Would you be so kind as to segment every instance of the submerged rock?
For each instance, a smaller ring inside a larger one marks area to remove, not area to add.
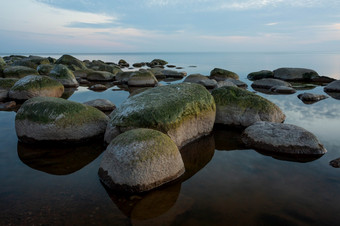
[[[209,77],[205,76],[201,74],[191,74],[185,78],[183,82],[195,83],[199,83],[202,80],[209,80]]]
[[[231,82],[237,86],[237,87],[246,89],[248,86],[247,84],[237,79],[232,78],[228,78],[223,81]]]
[[[177,178],[183,174],[185,170],[183,161],[180,153],[175,143],[166,135],[158,131],[149,129],[134,129],[121,134],[111,141],[103,156],[98,173],[101,180],[105,185],[112,189],[127,192],[142,192],[147,191],[173,180]]]
[[[283,87],[291,87],[293,86],[289,83],[278,79],[266,78],[264,79],[262,79],[254,81],[251,86],[255,89],[255,88],[266,89],[271,89],[271,88],[280,86]]]
[[[134,72],[129,76],[128,81],[128,85],[131,86],[155,86],[158,82],[156,78],[153,73],[147,70],[143,70],[142,68],[142,70]]]
[[[245,127],[249,126],[258,121],[282,122],[285,120],[285,116],[281,109],[273,103],[268,100],[249,91],[236,87],[222,87],[212,91],[212,94],[215,100],[216,104],[216,119],[215,123],[233,126],[240,126]]]
[[[300,68],[280,68],[273,71],[274,73],[274,78],[290,81],[311,81],[316,78],[320,77],[316,71],[310,69]]]
[[[300,127],[294,125],[278,123],[268,122],[258,122],[248,127],[243,133],[242,138],[243,142],[249,147],[256,149],[273,152],[277,152],[289,154],[319,155],[326,153],[326,150],[316,137],[308,131]]]
[[[102,91],[107,90],[107,87],[104,85],[100,84],[96,84],[91,86],[90,85],[89,89],[95,91]]]
[[[310,104],[317,102],[324,99],[328,98],[327,96],[318,94],[308,93],[301,93],[303,94],[299,94],[298,97],[301,100],[305,103]]]
[[[111,101],[104,99],[96,99],[94,100],[88,101],[83,103],[83,104],[91,106],[96,108],[102,111],[113,111],[116,107]]]
[[[257,72],[253,72],[249,74],[248,74],[247,78],[252,81],[259,80],[265,78],[272,78],[274,77],[274,73],[272,71],[266,70],[262,70]]]
[[[3,73],[3,77],[6,78],[22,78],[28,75],[38,75],[40,74],[36,70],[29,67],[21,66],[11,66],[4,68]]]
[[[220,81],[224,80],[228,78],[239,79],[239,76],[235,73],[234,72],[223,69],[218,68],[214,68],[210,73],[210,77],[211,79],[215,79],[216,81]]]
[[[79,85],[72,71],[68,69],[65,65],[59,64],[58,64],[50,71],[49,76],[49,77],[53,78],[63,84],[65,88],[68,87],[78,87]]]
[[[17,113],[15,120],[15,126],[17,135],[20,140],[25,143],[46,142],[59,142],[63,143],[82,142],[103,136],[108,121],[108,117],[104,113],[93,107],[59,98],[49,97],[36,97],[28,100],[22,105]]]
[[[271,88],[270,91],[275,93],[282,94],[292,94],[296,93],[296,90],[294,88],[285,86],[275,86]]]
[[[198,84],[202,85],[208,89],[213,89],[217,87],[217,81],[213,79],[205,79],[200,81],[199,80]]]
[[[336,158],[338,159],[335,159],[331,161],[330,160],[330,165],[335,168],[340,168],[340,158]]]
[[[29,99],[33,97],[41,96],[60,97],[63,95],[64,90],[64,86],[59,82],[49,77],[45,76],[31,75],[29,75],[17,81],[10,90],[9,93],[9,98],[17,100],[25,100]]]
[[[197,84],[182,83],[180,84],[174,84],[166,86],[162,86],[150,89],[129,98],[124,102],[110,115],[111,119],[108,125],[105,136],[105,141],[108,143],[117,135],[127,130],[135,128],[150,128],[158,130],[170,136],[171,139],[175,141],[176,145],[180,147],[193,140],[210,133],[214,125],[216,109],[214,100],[210,93],[202,86]]]
[[[69,69],[73,71],[78,70],[83,70],[87,69],[84,63],[76,58],[70,55],[63,55],[54,63],[58,64],[61,64],[66,65]]]

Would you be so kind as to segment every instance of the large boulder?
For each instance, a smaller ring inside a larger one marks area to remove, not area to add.
[[[68,69],[65,65],[59,64],[58,64],[50,71],[49,76],[49,77],[53,78],[58,81],[64,85],[64,87],[78,87],[79,85],[72,71]]]
[[[41,57],[37,56],[29,56],[29,57],[18,60],[14,62],[13,62],[12,66],[24,66],[29,67],[33,69],[38,69],[36,68],[40,65],[46,64],[50,64],[50,61],[46,58]]]
[[[181,83],[158,87],[146,90],[139,94],[133,96],[129,98],[124,102],[110,115],[111,119],[108,125],[105,136],[105,141],[108,143],[117,135],[127,130],[135,128],[150,128],[158,130],[170,136],[171,139],[175,141],[176,145],[180,147],[191,141],[211,132],[214,124],[216,109],[214,100],[210,93],[202,86],[197,84]]]
[[[265,78],[272,78],[274,77],[274,73],[272,71],[266,70],[260,70],[262,71],[253,72],[248,74],[247,77],[248,79],[253,81]]]
[[[115,77],[116,81],[122,84],[127,84],[130,77],[134,72],[135,71],[124,71],[126,72],[118,73]]]
[[[334,81],[330,83],[326,86],[324,87],[324,91],[327,92],[336,92],[336,93],[340,92],[340,80],[335,80],[337,81]]]
[[[223,69],[218,68],[214,68],[210,73],[210,77],[211,79],[215,79],[216,81],[220,81],[224,80],[228,78],[239,79],[239,76],[234,72]]]
[[[249,126],[258,121],[284,122],[285,118],[285,115],[278,106],[268,100],[249,91],[236,87],[223,87],[211,91],[216,103],[216,119],[215,123],[233,126],[238,126],[245,127]]]
[[[90,72],[87,76],[87,80],[92,81],[111,81],[115,80],[115,75],[112,73],[105,71],[92,71],[94,72]]]
[[[10,67],[6,67],[3,71],[3,77],[8,78],[22,78],[28,75],[38,75],[40,74],[36,70],[29,67],[21,66],[8,66]]]
[[[149,63],[146,64],[150,67],[160,66],[163,66],[167,64],[168,64],[168,62],[164,60],[160,59],[155,59],[153,60]]]
[[[183,161],[180,153],[176,145],[167,135],[155,130],[142,128],[128,131],[116,137],[110,144],[104,154],[100,166],[98,174],[102,182],[110,188],[116,190],[127,192],[142,192],[147,191],[173,180],[177,178],[183,174],[185,170]]]
[[[128,80],[128,85],[131,86],[155,86],[158,82],[156,78],[153,73],[147,70],[142,69],[139,71],[133,72],[130,76]]]
[[[242,135],[242,139],[245,144],[249,147],[263,151],[284,153],[287,154],[294,154],[317,155],[321,155],[327,152],[326,150],[316,137],[308,131],[300,127],[294,125],[278,123],[268,122],[258,122],[245,129]]]
[[[288,81],[311,81],[316,78],[319,77],[320,77],[316,71],[310,69],[300,68],[280,68],[273,71],[274,75],[274,79],[275,78]]]
[[[93,107],[60,98],[48,97],[36,97],[28,100],[23,104],[17,113],[15,120],[15,126],[17,135],[20,140],[25,143],[44,142],[59,142],[63,143],[82,142],[97,138],[102,138],[108,121],[108,117],[104,113]]]
[[[78,70],[83,70],[87,69],[84,63],[78,59],[70,55],[63,55],[54,63],[59,64],[61,64],[66,65],[69,69],[73,71]]]
[[[25,100],[29,99],[33,97],[41,96],[60,97],[63,95],[64,90],[64,86],[59,82],[49,77],[45,76],[31,75],[29,75],[17,81],[11,88],[9,92],[9,98],[17,100]]]

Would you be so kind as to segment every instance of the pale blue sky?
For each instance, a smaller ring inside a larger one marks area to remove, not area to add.
[[[113,1],[107,0],[1,0],[0,15],[0,53],[53,53],[136,52],[170,52],[243,51],[340,51],[340,0],[185,0],[117,0]]]

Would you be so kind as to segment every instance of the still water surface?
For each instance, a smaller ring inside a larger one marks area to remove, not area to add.
[[[328,162],[340,156],[340,100],[330,98],[307,106],[296,97],[306,90],[301,90],[292,95],[270,95],[258,93],[278,105],[287,116],[286,123],[298,125],[314,133],[329,151],[319,159],[300,159],[269,155],[245,148],[240,140],[241,131],[226,128],[216,127],[211,135],[185,146],[181,151],[185,164],[186,172],[179,180],[148,193],[141,195],[127,196],[109,191],[100,183],[97,174],[104,148],[101,144],[95,144],[66,148],[36,147],[28,146],[18,142],[14,127],[15,112],[0,112],[0,225],[148,225],[337,225],[340,220],[340,170],[330,166]],[[155,58],[165,59],[171,64],[183,67],[188,74],[199,73],[207,75],[215,67],[221,67],[238,73],[241,80],[250,85],[250,81],[246,79],[248,73],[264,69],[273,70],[280,67],[304,67],[314,69],[320,74],[340,79],[340,54],[333,53],[170,53],[138,53],[134,54],[91,54],[73,55],[82,60],[98,60],[117,62],[122,58],[130,63],[150,61]],[[114,86],[103,92],[93,92],[84,87],[80,87],[70,94],[69,100],[83,102],[98,98],[109,99],[118,106],[129,96],[128,92]],[[307,91],[324,95],[322,86]],[[57,58],[61,55],[47,55]]]

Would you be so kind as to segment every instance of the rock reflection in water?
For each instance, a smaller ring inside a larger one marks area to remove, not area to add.
[[[238,150],[242,150],[247,149],[243,143],[241,139],[241,135],[243,131],[243,129],[237,128],[228,128],[224,126],[220,125],[215,125],[213,132],[213,134],[215,141],[215,146],[216,150],[223,150],[227,151]]]
[[[322,157],[324,155],[317,155],[319,154],[313,155],[295,154],[289,154],[273,152],[269,152],[260,150],[254,150],[257,152],[261,154],[266,156],[270,156],[275,159],[285,161],[296,162],[305,163],[314,161]]]
[[[32,168],[49,174],[58,175],[65,175],[73,173],[81,169],[90,163],[98,157],[104,150],[103,144],[93,143],[79,146],[61,147],[42,146],[30,145],[18,142],[17,147],[18,156],[22,162]]]
[[[328,95],[335,99],[340,100],[340,93],[334,92],[326,92]]]

